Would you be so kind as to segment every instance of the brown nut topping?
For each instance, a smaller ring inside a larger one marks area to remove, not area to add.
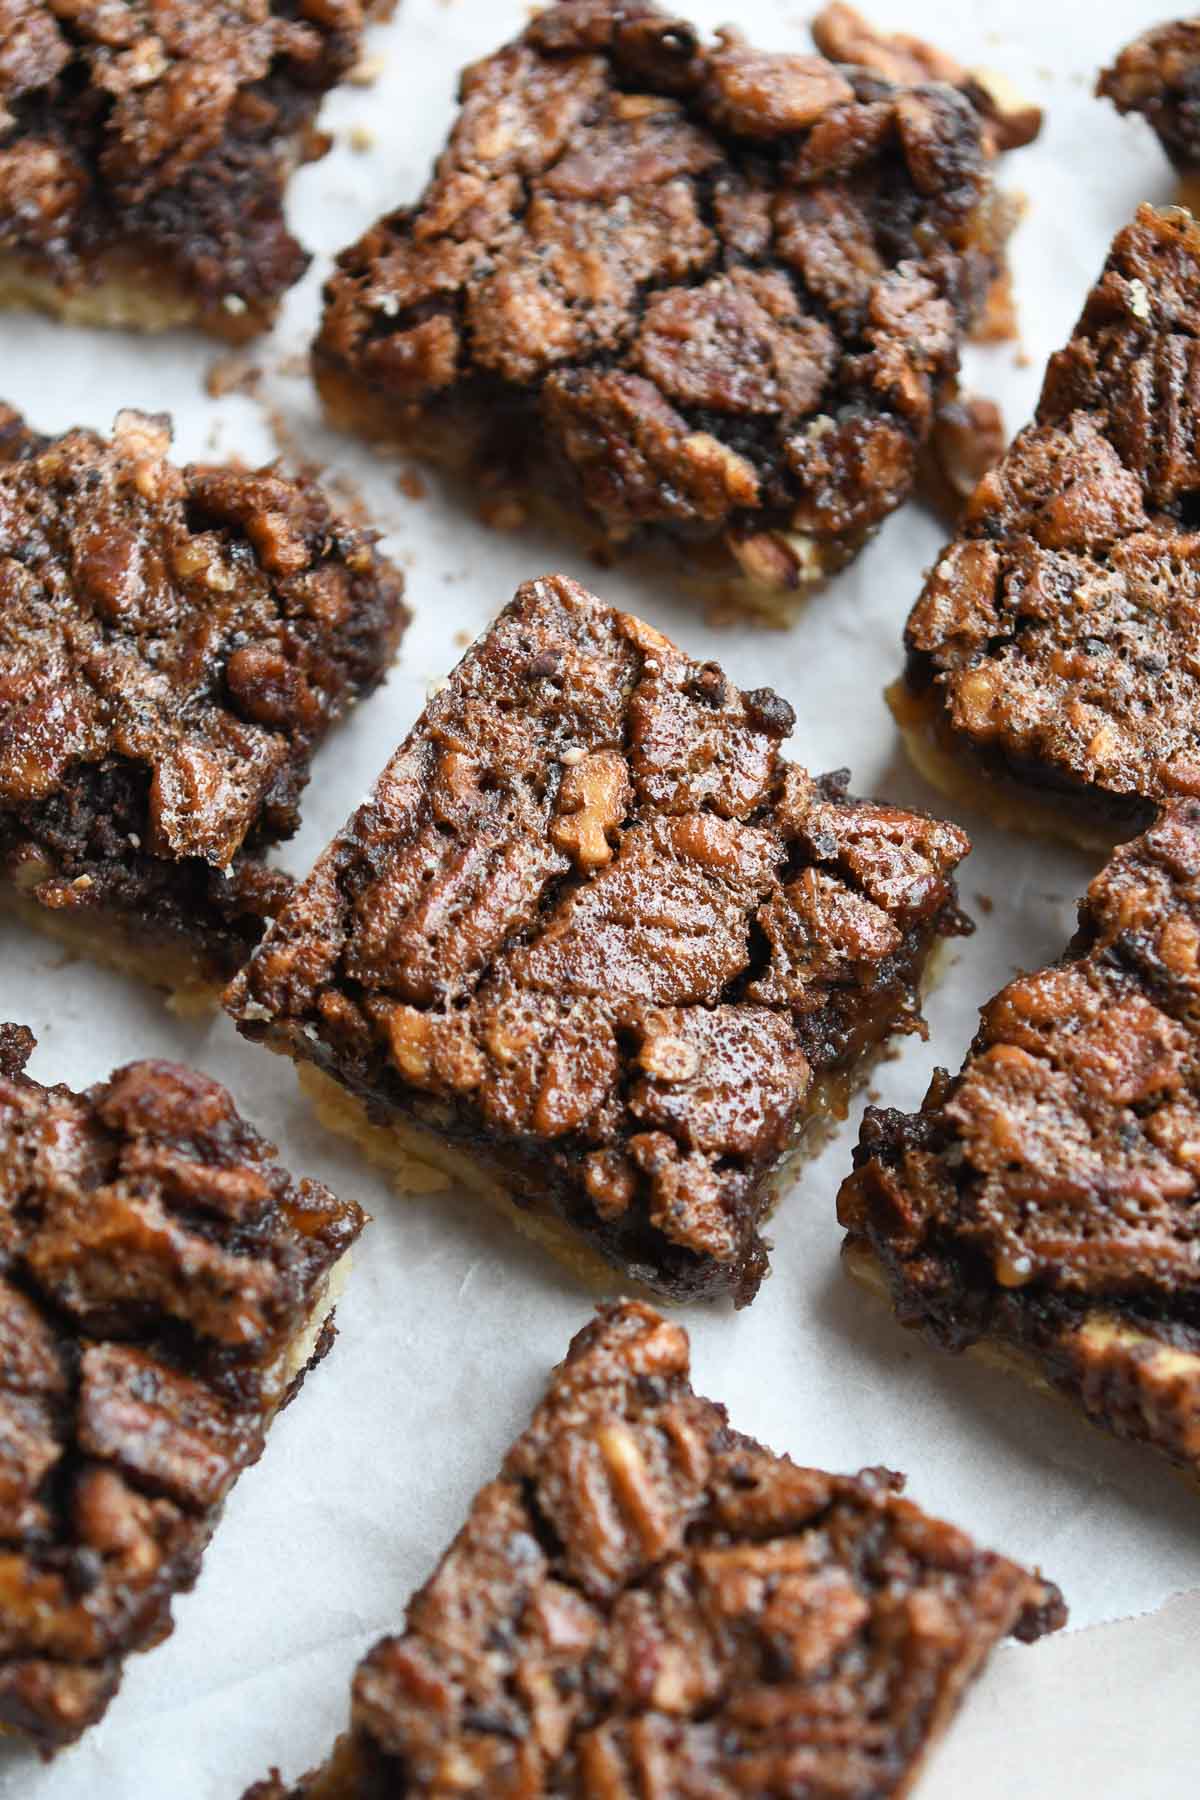
[[[292,1181],[215,1081],[167,1062],[132,1063],[84,1094],[39,1085],[22,1072],[34,1042],[27,1030],[0,1025],[0,1373],[0,1584],[0,1727],[25,1733],[45,1752],[71,1742],[104,1713],[128,1656],[170,1633],[172,1600],[191,1586],[228,1489],[262,1451],[266,1426],[303,1373],[290,1359],[322,1353],[304,1338],[323,1319],[328,1275],[363,1226],[362,1214],[315,1183]]]
[[[902,1498],[903,1477],[876,1468],[851,1478],[798,1467],[731,1429],[724,1408],[691,1391],[687,1334],[640,1304],[608,1304],[574,1341],[529,1424],[475,1503],[433,1577],[410,1601],[403,1628],[370,1651],[354,1678],[351,1723],[325,1768],[289,1790],[276,1780],[254,1788],[244,1800],[365,1800],[370,1791],[560,1797],[565,1769],[588,1800],[759,1799],[767,1795],[895,1794],[906,1790],[979,1663],[1008,1632],[1032,1640],[1066,1619],[1058,1589]]]
[[[200,16],[192,0],[0,0],[0,248],[49,288],[45,306],[95,323],[172,324],[197,322],[217,334],[241,339],[271,324],[282,295],[303,273],[310,259],[287,229],[283,201],[291,169],[328,147],[313,125],[322,98],[355,64],[367,12],[390,12],[392,0],[302,0],[290,7],[275,0],[241,0]]]
[[[598,752],[566,766],[558,796],[558,812],[550,827],[551,840],[585,872],[609,864],[613,855],[610,839],[629,811],[632,791],[624,758],[616,752]]]
[[[1114,65],[1100,73],[1096,93],[1111,99],[1121,114],[1142,113],[1157,134],[1166,152],[1180,169],[1191,172],[1200,162],[1200,127],[1197,122],[1193,95],[1197,70],[1200,65],[1200,20],[1189,18],[1157,26],[1123,48]]]
[[[1100,841],[1144,828],[1161,800],[1192,789],[1200,669],[1195,652],[1200,585],[1200,546],[1190,508],[1200,482],[1192,395],[1200,363],[1194,330],[1200,314],[1200,233],[1188,213],[1143,207],[1116,238],[1067,347],[1050,359],[1035,419],[973,490],[953,545],[940,557],[908,622],[906,685],[941,753],[965,761],[972,779],[1035,790],[1039,806],[1065,834]]]
[[[861,65],[891,82],[915,84],[933,81],[960,88],[985,120],[985,142],[990,153],[1024,147],[1039,135],[1044,118],[1041,109],[1023,100],[1005,76],[998,72],[978,69],[969,71],[935,46],[907,33],[886,34],[873,26],[856,9],[837,0],[812,20],[812,35],[820,51],[836,63]]]
[[[850,1256],[875,1258],[906,1322],[919,1322],[936,1342],[957,1350],[979,1343],[1022,1360],[1109,1430],[1152,1447],[1194,1475],[1200,1471],[1200,1323],[1196,1311],[1200,1177],[1200,1091],[1196,1053],[1200,991],[1200,802],[1180,799],[1165,805],[1153,829],[1119,850],[1087,891],[1076,935],[1060,962],[1009,983],[983,1010],[979,1035],[958,1077],[938,1073],[919,1115],[867,1111],[853,1173],[839,1196],[839,1217],[850,1232]]]
[[[643,1],[613,17],[577,0],[541,10],[517,40],[468,70],[458,119],[418,205],[388,213],[339,258],[314,352],[316,376],[333,419],[454,467],[502,492],[505,517],[546,501],[614,548],[669,537],[697,548],[708,574],[734,573],[745,545],[759,583],[791,589],[839,568],[913,488],[919,451],[956,376],[960,346],[1000,274],[1011,215],[992,195],[984,148],[1016,133],[1010,117],[955,68],[956,86],[935,85],[921,59],[901,59],[893,80],[820,56],[758,51],[727,30],[708,45],[695,27]],[[843,435],[823,461],[804,454],[810,431],[836,425]],[[808,542],[794,557],[771,549],[793,532]]]
[[[955,828],[894,808],[848,798],[841,778],[815,779],[781,755],[796,715],[771,688],[740,692],[715,662],[695,662],[648,624],[611,610],[566,577],[548,577],[525,586],[439,689],[363,804],[318,864],[228,997],[241,1029],[318,1065],[370,1103],[372,1120],[434,1131],[505,1184],[541,1221],[568,1227],[615,1266],[678,1297],[709,1292],[748,1302],[766,1269],[759,1227],[770,1202],[769,1180],[819,1107],[826,1077],[841,1085],[892,1031],[916,1029],[920,972],[937,937],[960,929],[952,874],[968,843]]]
[[[129,411],[119,414],[110,442],[82,429],[45,441],[0,408],[0,877],[49,908],[89,907],[117,934],[215,986],[240,966],[288,884],[263,861],[267,847],[295,830],[312,755],[332,724],[380,680],[406,621],[401,580],[374,550],[373,535],[338,518],[311,479],[213,467],[177,467],[168,461],[170,421]]]

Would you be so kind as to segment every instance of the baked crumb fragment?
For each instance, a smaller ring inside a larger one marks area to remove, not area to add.
[[[937,404],[952,392],[963,333],[981,313],[1001,266],[1010,217],[992,190],[975,106],[940,80],[890,84],[865,68],[840,68],[821,56],[758,52],[729,30],[707,45],[693,26],[640,0],[576,0],[540,11],[517,41],[463,73],[461,113],[418,205],[388,214],[338,259],[313,357],[316,377],[332,421],[469,476],[473,490],[501,489],[501,517],[517,504],[583,531],[596,549],[683,544],[691,576],[726,582],[732,598],[778,615],[784,599],[844,564],[910,491]]]
[[[205,389],[210,398],[223,398],[232,393],[254,394],[261,383],[263,372],[261,367],[244,354],[233,352],[219,357],[209,366],[205,381]]]
[[[240,966],[287,891],[287,879],[263,861],[266,849],[295,830],[312,754],[331,725],[383,677],[407,618],[402,578],[374,549],[374,534],[340,520],[314,482],[278,471],[171,464],[169,420],[128,411],[118,416],[111,440],[80,429],[56,439],[38,437],[10,409],[0,407],[0,904],[76,946],[175,990],[212,993]]]
[[[1196,643],[1200,628],[1200,539],[1195,530],[1200,471],[1196,461],[1195,380],[1200,309],[1200,233],[1187,212],[1146,207],[1117,236],[1069,345],[1050,360],[1035,420],[973,492],[956,537],[936,562],[906,626],[907,666],[893,702],[916,762],[959,801],[982,806],[1001,821],[1053,832],[1087,848],[1144,829],[1166,798],[1200,792],[1194,725],[1200,700]]]
[[[360,1210],[314,1182],[296,1181],[271,1161],[274,1152],[238,1114],[228,1093],[202,1074],[168,1062],[132,1063],[82,1094],[38,1084],[22,1071],[35,1044],[25,1028],[0,1025],[0,1207],[4,1248],[0,1287],[0,1587],[5,1650],[0,1666],[0,1727],[26,1735],[45,1754],[73,1741],[102,1716],[118,1687],[125,1658],[170,1633],[172,1599],[192,1586],[225,1497],[241,1471],[259,1458],[269,1422],[332,1343],[335,1276],[364,1221]]]
[[[319,1071],[319,1106],[381,1157],[428,1163],[514,1206],[533,1226],[667,1294],[754,1296],[768,1264],[760,1227],[772,1201],[767,1183],[809,1123],[845,1111],[850,1086],[891,1033],[919,1029],[919,986],[929,952],[942,936],[962,930],[952,874],[969,843],[953,825],[846,794],[846,774],[814,779],[779,753],[795,722],[790,706],[769,688],[740,693],[715,663],[696,663],[642,621],[608,608],[568,578],[528,583],[438,691],[362,806],[302,883],[226,999],[243,1032]]]
[[[951,398],[938,408],[922,471],[922,495],[950,527],[956,524],[966,503],[984,477],[999,462],[1007,446],[1003,416],[997,403],[984,396],[970,394]]]
[[[324,154],[329,142],[314,126],[322,98],[357,62],[366,18],[389,16],[395,0],[295,0],[228,0],[217,10],[188,0],[109,0],[94,6],[71,0],[0,0],[0,305],[36,306],[73,322],[152,330],[192,323],[228,339],[243,340],[271,324],[283,294],[302,275],[310,260],[286,227],[283,198],[294,167]]]
[[[1149,833],[1118,851],[1087,892],[1077,934],[1060,962],[1010,984],[983,1009],[981,1028],[958,1077],[937,1071],[920,1114],[868,1110],[852,1174],[838,1198],[850,1270],[889,1292],[900,1319],[948,1350],[978,1349],[1071,1398],[1103,1429],[1152,1447],[1193,1476],[1200,1476],[1200,1080],[1197,1045],[1200,926],[1200,802],[1169,802]]]
[[[1011,1632],[1027,1642],[1061,1626],[1066,1616],[1058,1589],[901,1498],[904,1478],[879,1468],[848,1478],[798,1466],[731,1430],[724,1408],[692,1392],[687,1333],[646,1306],[610,1304],[576,1337],[525,1433],[516,1441],[428,1584],[410,1601],[404,1629],[371,1650],[354,1677],[350,1727],[324,1768],[290,1788],[277,1777],[250,1790],[244,1800],[365,1800],[377,1794],[628,1799],[655,1794],[722,1800],[744,1797],[906,1795],[995,1644]]]
[[[1140,113],[1147,119],[1172,162],[1183,171],[1194,171],[1200,163],[1200,19],[1192,18],[1160,25],[1134,40],[1098,78],[1096,95],[1110,99],[1121,114]]]

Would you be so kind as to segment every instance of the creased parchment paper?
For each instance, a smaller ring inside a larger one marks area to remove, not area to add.
[[[239,1041],[228,1022],[181,1024],[153,994],[77,962],[12,924],[0,924],[0,1015],[29,1023],[40,1038],[33,1074],[84,1086],[134,1056],[183,1057],[230,1084],[244,1113],[280,1143],[285,1162],[357,1197],[376,1219],[359,1249],[335,1351],[275,1429],[263,1461],[240,1482],[170,1642],[133,1662],[105,1723],[48,1769],[17,1748],[0,1752],[2,1800],[232,1800],[273,1762],[294,1775],[320,1758],[344,1720],[351,1667],[430,1570],[592,1304],[568,1276],[460,1196],[403,1199],[309,1116],[287,1064]],[[691,1310],[697,1387],[727,1402],[736,1425],[801,1460],[840,1470],[881,1462],[908,1471],[913,1495],[1007,1553],[1038,1563],[1064,1586],[1077,1628],[1152,1613],[1156,1616],[999,1653],[921,1790],[930,1797],[1163,1797],[1196,1793],[1198,1601],[1170,1602],[1200,1584],[1200,1498],[1153,1458],[1100,1437],[1064,1406],[1032,1396],[1013,1380],[930,1352],[840,1274],[833,1203],[863,1102],[824,1153],[801,1173],[774,1222],[774,1272],[750,1311]],[[395,674],[321,756],[287,865],[302,871],[363,793],[417,712],[426,690],[525,577],[561,567],[723,665],[741,685],[775,684],[798,709],[794,753],[815,769],[852,765],[857,790],[939,808],[902,757],[880,690],[897,672],[902,621],[944,532],[917,508],[893,519],[856,566],[816,597],[790,633],[710,627],[696,602],[657,574],[594,571],[569,544],[489,532],[428,482],[424,498],[408,498],[391,463],[323,430],[296,360],[312,333],[327,260],[385,208],[415,196],[448,124],[456,70],[521,27],[521,0],[407,0],[370,46],[385,62],[377,86],[340,93],[325,113],[338,147],[294,184],[294,220],[318,262],[289,302],[277,337],[253,353],[266,372],[260,398],[203,392],[215,347],[181,334],[156,341],[62,330],[33,318],[0,319],[0,392],[48,431],[79,422],[106,429],[120,406],[172,410],[181,457],[275,455],[264,402],[281,411],[296,448],[354,484],[408,570],[416,617]],[[968,382],[1001,399],[1011,431],[1029,415],[1047,354],[1064,341],[1113,234],[1142,198],[1170,201],[1174,182],[1148,130],[1089,97],[1096,68],[1156,13],[1133,0],[993,0],[947,8],[928,0],[875,0],[880,21],[928,34],[967,62],[1000,68],[1049,110],[1042,141],[1008,161],[1005,179],[1030,199],[1014,249],[1022,344],[968,355]],[[1064,946],[1092,863],[964,820],[977,839],[961,890],[981,929],[952,949],[929,1009],[930,1043],[909,1040],[874,1082],[886,1102],[916,1105],[937,1060],[957,1068],[982,1002],[1019,967],[1034,967]],[[730,15],[769,47],[808,47],[804,0],[680,0],[706,26]],[[352,149],[351,128],[365,128],[371,147]]]

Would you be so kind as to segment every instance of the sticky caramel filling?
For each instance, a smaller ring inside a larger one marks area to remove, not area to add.
[[[695,541],[659,536],[630,549],[607,534],[601,522],[581,505],[575,510],[533,478],[522,480],[500,468],[496,473],[504,499],[485,513],[499,529],[522,525],[531,518],[556,535],[574,541],[590,555],[617,554],[660,574],[668,562],[674,579],[718,609],[725,607],[777,628],[789,627],[817,588],[849,560],[860,545],[824,544],[810,536],[781,529],[764,531],[776,544],[779,576],[765,566],[757,576],[745,573],[722,537]],[[428,413],[403,406],[317,356],[313,371],[328,419],[335,428],[387,450],[413,455],[464,482],[477,473],[480,431],[467,410]]]
[[[389,1106],[386,1125],[372,1120],[365,1101],[309,1061],[297,1062],[297,1077],[320,1122],[329,1130],[355,1143],[372,1164],[384,1170],[399,1193],[416,1196],[435,1194],[457,1186],[483,1200],[528,1239],[549,1254],[586,1288],[595,1292],[627,1291],[632,1285],[615,1258],[611,1261],[585,1241],[554,1209],[549,1194],[540,1194],[523,1173],[513,1168],[479,1142],[466,1148]],[[822,1150],[887,1047],[886,1028],[851,1065],[815,1078],[786,1154],[764,1180],[764,1208],[756,1223],[763,1225],[777,1207],[788,1178]]]
[[[1038,791],[985,765],[968,744],[953,734],[933,688],[917,695],[902,676],[886,690],[886,698],[912,763],[922,777],[941,792],[957,808],[981,814],[1001,829],[1062,841],[1085,852],[1110,853],[1119,837],[1129,834],[1088,816],[1086,799]]]
[[[1200,1484],[1200,1353],[1176,1348],[1149,1334],[1131,1317],[1099,1305],[1089,1310],[1075,1329],[1065,1324],[1052,1348],[1041,1355],[1026,1345],[998,1337],[980,1339],[968,1345],[965,1353],[975,1360],[1016,1376],[1041,1393],[1081,1405],[1090,1423],[1116,1436],[1143,1441]],[[894,1296],[883,1264],[872,1247],[861,1239],[847,1239],[842,1254],[850,1277],[890,1307]],[[1178,1414],[1181,1397],[1191,1417],[1180,1438]],[[1121,1392],[1120,1406],[1109,1406],[1115,1388]]]

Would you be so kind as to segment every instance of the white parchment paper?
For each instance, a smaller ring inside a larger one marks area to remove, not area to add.
[[[280,1144],[285,1162],[355,1196],[375,1217],[339,1315],[341,1339],[232,1496],[195,1593],[177,1604],[174,1638],[130,1664],[122,1692],[100,1728],[46,1769],[18,1749],[0,1752],[2,1800],[232,1800],[273,1762],[295,1775],[321,1757],[344,1720],[351,1667],[430,1571],[592,1304],[567,1275],[462,1197],[403,1199],[309,1116],[287,1064],[240,1041],[227,1021],[183,1025],[155,997],[0,923],[0,1016],[27,1022],[40,1037],[33,1074],[84,1086],[134,1056],[182,1057],[230,1084],[245,1114]],[[311,338],[328,258],[386,208],[416,195],[449,122],[456,70],[521,28],[522,0],[402,0],[396,21],[373,35],[384,69],[375,88],[345,90],[326,109],[338,147],[294,183],[294,221],[318,260],[257,359],[267,372],[261,396],[283,412],[297,449],[354,483],[408,571],[415,618],[394,676],[321,755],[287,865],[301,872],[365,791],[419,709],[426,690],[525,577],[561,567],[723,665],[741,685],[775,684],[798,709],[794,753],[814,768],[853,766],[857,790],[941,808],[905,762],[880,691],[898,670],[901,624],[944,532],[917,508],[892,519],[857,565],[814,599],[790,633],[713,626],[661,577],[592,570],[572,546],[534,535],[497,536],[453,506],[432,481],[417,501],[398,486],[399,467],[325,431],[296,359]],[[697,1386],[728,1403],[735,1424],[798,1459],[841,1470],[881,1461],[909,1472],[911,1493],[994,1546],[1043,1566],[1066,1590],[1076,1629],[1157,1611],[1200,1582],[1200,1500],[1165,1468],[1000,1375],[938,1355],[904,1332],[840,1274],[834,1205],[863,1102],[821,1157],[804,1168],[774,1221],[774,1272],[750,1311],[691,1310]],[[1001,68],[1049,110],[1041,142],[1007,161],[1005,179],[1030,199],[1014,248],[1022,346],[968,354],[968,381],[1002,400],[1011,432],[1029,415],[1047,354],[1064,341],[1112,236],[1142,198],[1170,201],[1174,182],[1147,128],[1089,97],[1097,67],[1158,12],[1132,0],[874,1],[880,22],[925,33],[968,62]],[[1197,1607],[1177,1604],[1156,1619],[1000,1652],[922,1790],[927,1796],[1171,1796],[1195,1793]],[[173,411],[180,457],[276,454],[263,403],[236,393],[213,401],[202,388],[215,348],[183,334],[153,341],[0,319],[0,392],[46,431],[83,423],[106,430],[121,405]],[[981,1003],[1017,969],[1035,967],[1065,944],[1090,861],[965,821],[976,837],[961,889],[980,931],[954,947],[929,1011],[930,1044],[909,1040],[874,1083],[887,1103],[916,1105],[935,1061],[958,1067]],[[730,15],[766,47],[808,48],[805,0],[680,0],[707,27]],[[365,127],[373,146],[352,148],[351,127]]]

